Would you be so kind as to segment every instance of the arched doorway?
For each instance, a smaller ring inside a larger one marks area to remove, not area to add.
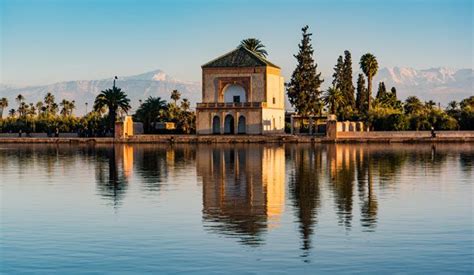
[[[241,115],[239,118],[238,123],[238,134],[246,134],[246,120],[245,116]]]
[[[227,134],[234,134],[234,119],[232,115],[228,114],[225,118],[224,129],[224,133]]]
[[[216,115],[216,116],[213,117],[212,129],[212,133],[215,134],[220,134],[220,117]]]
[[[224,96],[224,102],[233,102],[235,103],[246,102],[246,94],[245,90],[242,86],[234,84],[231,84],[226,87],[223,92]]]

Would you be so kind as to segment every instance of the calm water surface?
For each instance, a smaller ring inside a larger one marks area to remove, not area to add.
[[[293,145],[277,146],[255,145],[122,145],[118,146],[22,145],[0,145],[0,273],[95,273],[114,272],[137,273],[147,272],[252,273],[348,273],[355,272],[422,273],[473,272],[474,253],[473,222],[474,144],[444,145]]]

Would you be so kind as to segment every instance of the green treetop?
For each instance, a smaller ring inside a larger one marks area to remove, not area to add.
[[[323,81],[321,78],[321,73],[317,73],[317,65],[313,58],[313,53],[314,51],[311,44],[311,33],[308,33],[308,26],[302,27],[302,35],[303,37],[299,46],[299,52],[295,55],[294,55],[297,60],[297,65],[292,75],[290,82],[288,83],[287,90],[289,101],[299,114],[304,115],[312,115],[320,113],[321,107],[322,106],[320,96],[321,92],[320,87]]]

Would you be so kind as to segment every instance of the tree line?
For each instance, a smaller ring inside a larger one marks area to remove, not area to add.
[[[286,84],[289,101],[297,113],[304,116],[320,116],[324,113],[337,115],[338,120],[358,120],[365,121],[373,130],[427,130],[432,127],[442,130],[453,130],[457,129],[468,130],[474,130],[474,96],[464,99],[460,103],[453,101],[449,103],[447,108],[443,109],[431,100],[424,102],[414,96],[410,96],[403,103],[398,99],[396,87],[391,87],[389,91],[383,82],[378,83],[376,97],[372,95],[373,78],[377,73],[379,66],[376,58],[372,53],[367,53],[362,56],[359,63],[361,71],[358,75],[356,86],[353,85],[352,57],[350,51],[346,50],[337,60],[332,77],[332,85],[325,91],[321,90],[321,85],[324,81],[317,69],[317,64],[314,59],[314,52],[311,42],[311,34],[307,25],[302,30],[302,38],[298,53],[294,56],[298,63],[292,74],[290,81]]]
[[[447,108],[443,109],[432,100],[425,102],[414,96],[410,96],[403,102],[398,99],[396,87],[387,88],[384,82],[378,83],[376,95],[372,95],[373,78],[377,73],[379,67],[377,59],[373,54],[367,53],[361,56],[359,63],[360,69],[355,87],[353,82],[352,57],[348,50],[338,57],[333,73],[331,86],[323,91],[321,87],[323,80],[315,62],[309,26],[302,27],[302,36],[298,53],[294,55],[298,63],[289,82],[285,84],[289,101],[297,113],[304,116],[319,116],[333,114],[340,120],[365,121],[373,130],[427,130],[433,127],[440,130],[474,130],[474,95],[459,102],[453,101],[449,103]],[[104,90],[96,97],[92,111],[81,117],[74,116],[73,111],[76,107],[75,102],[63,99],[58,105],[52,93],[47,93],[42,101],[35,103],[26,103],[24,96],[20,94],[16,98],[17,108],[8,110],[7,118],[3,118],[4,110],[8,109],[9,103],[6,98],[0,98],[0,132],[50,132],[56,129],[62,132],[77,132],[82,135],[99,136],[112,135],[117,116],[123,116],[131,109],[130,100],[124,91],[117,87],[114,82],[113,88]],[[141,102],[133,117],[135,121],[143,122],[145,133],[157,133],[156,124],[160,122],[174,122],[176,126],[176,133],[191,133],[195,131],[195,113],[190,110],[190,102],[185,98],[180,101],[181,95],[179,91],[173,90],[169,102],[159,97],[150,97]],[[249,38],[241,41],[238,47],[245,47],[263,58],[268,54],[260,39]]]
[[[115,87],[101,91],[95,99],[92,111],[88,112],[82,116],[76,116],[72,113],[76,108],[76,102],[64,99],[57,104],[53,94],[47,93],[41,102],[33,103],[26,103],[25,97],[20,94],[15,98],[18,107],[9,109],[5,118],[4,114],[10,105],[7,98],[0,98],[0,132],[6,133],[11,132],[22,132],[26,134],[37,132],[45,132],[50,134],[56,131],[63,132],[75,132],[82,136],[112,136],[115,122],[118,118],[127,114],[131,110],[130,100],[124,90]],[[195,129],[195,114],[190,109],[190,101],[185,98],[181,100],[181,93],[177,90],[173,90],[170,97],[173,102],[169,103],[159,97],[149,97],[143,103],[140,99],[140,104],[133,117],[135,121],[143,122],[145,133],[157,133],[156,122],[175,122],[176,128],[172,133],[192,133]]]

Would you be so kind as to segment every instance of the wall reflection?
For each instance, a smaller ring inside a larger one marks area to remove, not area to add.
[[[196,164],[198,177],[202,178],[203,192],[203,218],[206,230],[230,236],[237,236],[242,243],[249,245],[258,245],[262,243],[262,234],[269,228],[277,227],[283,210],[285,197],[285,156],[283,147],[266,147],[255,145],[216,146],[198,146]]]

